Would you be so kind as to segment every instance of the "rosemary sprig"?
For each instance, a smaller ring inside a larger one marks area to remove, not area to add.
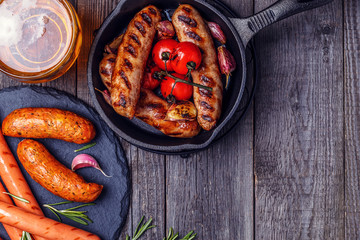
[[[193,232],[195,231],[190,231],[186,236],[179,240],[191,240],[195,238],[197,234],[195,233]]]
[[[91,203],[83,204],[70,208],[63,210],[59,210],[54,207],[53,206],[71,203],[74,203],[71,201],[66,201],[64,202],[57,203],[51,204],[44,204],[43,206],[48,208],[50,211],[54,213],[54,215],[58,218],[61,223],[62,221],[59,215],[61,215],[81,224],[86,225],[88,225],[88,222],[92,223],[93,222],[85,213],[88,211],[75,211],[75,209],[78,209],[82,207],[88,206],[95,205],[95,203]]]
[[[126,240],[138,240],[142,235],[145,231],[155,227],[154,225],[150,226],[152,219],[151,217],[145,224],[142,224],[144,217],[145,216],[143,216],[138,224],[136,229],[132,238],[131,239],[129,235],[126,235]],[[180,239],[178,239],[179,235],[179,233],[174,234],[174,232],[173,228],[170,228],[168,234],[168,236],[163,238],[163,240],[193,240],[196,236],[197,234],[193,232],[195,231],[190,231],[187,235]]]
[[[28,232],[24,231],[23,230],[22,235],[20,240],[32,240],[31,236]]]
[[[152,221],[152,218],[149,219],[145,224],[141,225],[143,221],[144,217],[145,216],[143,216],[138,224],[137,228],[136,228],[132,238],[131,239],[129,235],[126,235],[126,240],[137,240],[141,237],[144,232],[152,228],[157,227],[154,225],[150,225]]]
[[[92,143],[91,143],[87,145],[86,145],[83,147],[79,149],[73,151],[76,152],[77,152],[85,150],[92,147],[96,145],[96,142]]]
[[[12,194],[8,192],[3,192],[3,194],[5,194],[9,195],[15,199],[16,199],[23,202],[28,203],[29,203],[29,201],[23,198]]]
[[[168,236],[163,239],[164,240],[177,240],[178,236],[179,238],[179,233],[174,234],[173,228],[170,227],[169,231]],[[178,240],[191,240],[195,238],[197,234],[195,233],[193,232],[195,231],[190,231],[186,236]]]

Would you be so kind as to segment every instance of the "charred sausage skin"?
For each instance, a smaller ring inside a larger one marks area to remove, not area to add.
[[[141,89],[140,97],[139,101],[137,105],[135,116],[143,121],[159,130],[165,134],[172,137],[183,138],[189,138],[193,137],[197,135],[201,129],[197,121],[190,121],[186,120],[178,121],[170,121],[164,120],[166,116],[167,111],[170,106],[167,102],[154,94],[151,90],[145,89]]]
[[[152,91],[142,88],[140,92],[140,97],[136,109],[135,116],[150,125],[156,128],[165,134],[172,137],[185,138],[189,138],[194,136],[198,134],[201,129],[197,121],[165,121],[164,119],[168,110],[170,106],[166,101],[162,99],[155,95]],[[106,60],[107,56],[105,56],[102,61],[105,65]],[[106,80],[106,76],[101,79],[105,79],[104,83],[107,87]],[[114,63],[111,62],[106,63],[106,64],[110,65]],[[100,72],[100,75],[106,75],[106,74]]]
[[[14,137],[37,138],[53,138],[75,143],[81,144],[90,142],[95,137],[96,133],[95,127],[93,125],[89,120],[72,112],[54,108],[22,108],[20,109],[16,109],[5,118],[2,124],[2,130],[4,135]]]
[[[140,87],[147,60],[151,50],[152,43],[156,33],[156,25],[161,19],[160,11],[154,6],[151,5],[144,8],[138,13],[134,17],[129,24],[118,50],[118,54],[116,58],[114,70],[111,83],[111,99],[114,110],[121,115],[130,119],[132,119],[135,113],[135,109],[140,95]]]
[[[197,45],[202,50],[202,62],[198,69],[192,71],[193,82],[210,87],[214,90],[210,91],[194,87],[193,93],[194,103],[198,111],[198,121],[202,128],[206,130],[210,130],[215,127],[216,122],[220,119],[222,103],[223,85],[221,79],[221,74],[218,65],[216,50],[209,30],[205,22],[198,11],[190,5],[186,4],[181,4],[175,11],[172,17],[172,21],[178,38],[180,42],[189,41]]]
[[[116,55],[111,53],[112,54],[107,54],[101,61],[99,65],[99,72],[101,79],[103,83],[110,92],[111,86],[111,82],[112,74],[114,70],[115,61],[116,59]]]
[[[18,144],[17,153],[19,160],[31,177],[33,179],[47,190],[58,196],[70,201],[81,202],[85,203],[94,201],[100,194],[104,186],[94,183],[88,183],[79,175],[69,169],[54,158],[43,144],[31,139],[25,139]]]

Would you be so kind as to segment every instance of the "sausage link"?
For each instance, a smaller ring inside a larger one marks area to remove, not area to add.
[[[100,238],[94,234],[85,231],[53,220],[48,218],[27,212],[18,207],[9,204],[4,202],[0,201],[0,222],[18,228],[35,235],[43,237],[50,240],[100,240]]]
[[[22,230],[16,228],[8,225],[4,224],[4,227],[11,240],[17,240],[21,239],[22,234]],[[3,185],[0,182],[0,201],[2,201],[11,205],[12,205],[12,202],[9,196],[5,194],[2,193],[6,191]]]
[[[147,59],[150,53],[153,40],[156,33],[156,25],[161,19],[160,11],[154,6],[151,5],[146,7],[136,14],[129,24],[119,47],[111,83],[111,100],[114,110],[121,115],[126,117],[132,119],[135,113],[135,109],[140,95],[140,88],[141,82],[145,68]]]
[[[34,140],[26,139],[19,143],[17,150],[18,158],[31,177],[34,180],[53,194],[68,200],[78,202],[92,202],[99,196],[104,186],[94,183],[88,183],[79,175],[67,168],[53,157],[45,147],[44,145]]]
[[[190,5],[186,4],[181,4],[175,11],[172,17],[172,21],[180,42],[186,41],[195,43],[202,51],[202,62],[198,69],[192,71],[193,82],[213,88],[211,92],[200,88],[194,87],[193,93],[194,103],[198,111],[198,121],[202,128],[206,130],[210,130],[215,127],[216,123],[220,117],[221,113],[223,88],[216,52],[212,38],[208,28],[205,22],[198,11]]]
[[[151,90],[141,88],[140,98],[136,110],[135,116],[143,121],[159,130],[165,134],[172,137],[183,138],[190,138],[197,135],[201,129],[197,121],[189,121],[185,120],[181,121],[170,121],[164,120],[166,116],[167,111],[170,107],[168,103],[164,100],[155,95]]]
[[[44,215],[32,192],[23,175],[18,165],[18,164],[9,148],[3,135],[0,130],[0,175],[3,181],[9,192],[15,195],[23,198],[29,201],[29,203],[14,199],[15,204],[25,210],[41,216],[45,216]],[[37,240],[43,240],[45,239],[35,236],[34,239]]]
[[[16,109],[5,118],[2,125],[2,130],[4,135],[14,137],[37,138],[53,138],[75,143],[81,144],[90,142],[95,137],[96,133],[95,128],[89,120],[74,113],[69,111],[53,108],[22,108],[20,109]]]

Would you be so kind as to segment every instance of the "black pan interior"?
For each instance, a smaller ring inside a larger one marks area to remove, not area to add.
[[[96,109],[109,126],[122,138],[135,145],[149,150],[174,153],[205,148],[209,145],[229,119],[232,117],[241,99],[244,90],[246,71],[245,64],[245,50],[236,31],[230,23],[227,18],[207,3],[202,1],[186,0],[160,0],[144,1],[122,0],[114,10],[108,17],[98,31],[93,43],[89,56],[88,67],[88,81],[90,90]],[[224,94],[222,114],[216,128],[210,131],[201,130],[200,134],[190,139],[185,139],[173,138],[166,136],[154,128],[137,119],[129,120],[117,114],[111,107],[106,104],[101,95],[94,91],[94,88],[105,89],[98,72],[99,64],[103,56],[103,52],[104,46],[110,42],[121,33],[125,31],[127,25],[134,15],[144,7],[150,4],[152,4],[163,10],[170,12],[178,7],[179,3],[188,3],[195,7],[201,14],[205,20],[216,22],[221,26],[227,38],[227,42],[226,46],[233,54],[237,63],[237,68],[232,74],[231,83],[228,90]]]

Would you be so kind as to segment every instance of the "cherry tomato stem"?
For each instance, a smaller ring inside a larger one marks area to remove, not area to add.
[[[174,85],[178,82],[180,82],[190,85],[200,88],[206,89],[206,90],[210,91],[214,90],[210,87],[209,87],[199,84],[187,81],[183,79],[181,79],[172,75],[169,73],[165,71],[161,71],[160,73],[161,75],[170,77],[174,79],[175,80],[175,84]]]

